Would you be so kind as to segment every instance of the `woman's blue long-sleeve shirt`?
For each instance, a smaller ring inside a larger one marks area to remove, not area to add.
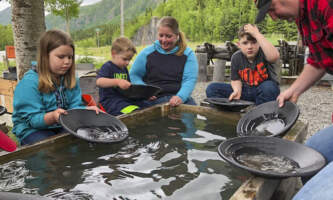
[[[184,52],[184,55],[187,57],[185,65],[180,89],[176,95],[181,98],[184,103],[191,95],[196,83],[198,75],[198,63],[194,52],[193,52],[188,46]],[[155,51],[157,51],[162,54],[166,55],[170,54],[174,54],[178,51],[179,47],[177,46],[173,49],[171,51],[167,52],[162,48],[158,40],[151,45],[142,50],[138,55],[135,60],[130,70],[131,83],[136,84],[145,84],[143,79],[146,74],[147,57]]]
[[[30,134],[39,130],[62,127],[58,124],[52,125],[46,125],[44,119],[44,115],[49,112],[53,111],[57,109],[57,102],[55,92],[47,93],[41,93],[38,89],[39,80],[38,77],[38,73],[30,69],[24,76],[22,80],[18,84],[15,89],[14,94],[14,99],[13,103],[14,111],[12,117],[13,125],[13,133],[21,140]],[[81,97],[81,92],[78,79],[77,78],[76,86],[72,89],[67,89],[66,88],[64,92],[68,103],[68,109],[79,108],[84,108]]]

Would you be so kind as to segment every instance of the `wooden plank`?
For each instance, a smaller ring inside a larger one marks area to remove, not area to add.
[[[202,106],[197,106],[191,105],[181,104],[181,106],[173,107],[169,107],[171,108],[167,111],[169,112],[173,110],[179,111],[182,112],[194,112],[198,114],[204,114],[216,117],[218,117],[224,120],[224,121],[228,120],[236,122],[241,118],[240,113],[236,112],[221,111],[221,110],[215,108]]]
[[[31,145],[27,145],[18,147],[16,151],[12,152],[2,151],[0,149],[0,163],[5,163],[11,160],[18,159],[23,155],[25,155],[32,152],[36,152],[40,151],[43,147],[48,147],[54,145],[64,146],[75,141],[80,140],[80,139],[68,133],[63,133],[65,134],[58,134],[54,136],[52,136],[44,140],[38,142]]]
[[[13,96],[4,96],[5,101],[4,104],[8,112],[12,113],[13,111]]]
[[[274,192],[276,187],[280,184],[280,179],[266,179],[258,177],[253,177],[249,179],[234,193],[234,195],[229,199],[232,200],[266,200],[270,199],[270,198]]]
[[[225,60],[230,61],[231,57],[230,53],[222,52],[218,53],[217,53],[213,55],[213,58],[221,59]]]
[[[15,88],[17,84],[17,81],[1,79],[0,77],[0,94],[2,95],[13,96]]]
[[[118,118],[124,123],[128,126],[134,124],[135,124],[141,121],[141,122],[148,121],[151,119],[153,119],[162,115],[161,112],[161,108],[162,104],[158,104],[158,105],[153,106],[142,110],[136,111],[132,113],[128,114],[124,114],[116,117]]]
[[[228,46],[222,45],[224,46],[214,46],[214,49],[215,53],[229,53],[229,51],[227,47]],[[203,45],[198,45],[196,48],[195,52],[198,53],[207,53],[207,50],[205,46]]]

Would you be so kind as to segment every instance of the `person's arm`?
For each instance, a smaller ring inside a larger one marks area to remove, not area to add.
[[[239,70],[241,65],[242,55],[241,51],[239,50],[232,55],[231,60],[231,86],[233,90],[229,97],[229,101],[231,101],[233,99],[240,99],[242,92],[242,81],[240,76],[238,73]]]
[[[233,90],[234,91],[230,94],[229,99],[230,102],[233,99],[240,99],[242,91],[242,84],[241,80],[231,80],[231,86]]]
[[[264,54],[267,61],[271,63],[275,63],[279,58],[280,56],[279,52],[276,47],[265,38],[263,34],[260,33],[257,27],[250,24],[248,24],[244,26],[245,33],[246,32],[252,35],[256,39]]]
[[[119,87],[123,89],[128,89],[130,87],[131,83],[129,81],[122,79],[117,79],[107,78],[101,77],[96,80],[96,85],[99,87],[104,88],[115,87]]]
[[[326,68],[333,65],[333,59],[331,56],[327,56],[326,58],[319,60],[314,57],[314,53],[320,53],[318,52],[310,52],[309,56],[307,60],[308,64],[305,65],[303,71],[292,85],[285,91],[280,94],[277,98],[280,107],[284,106],[284,101],[289,100],[293,102],[296,102],[301,94],[313,85],[317,81],[321,79],[324,76]],[[323,21],[326,23],[320,25],[324,26],[322,28],[325,32],[324,36],[328,42],[326,43],[325,50],[330,51],[333,47],[333,36],[332,38],[333,32],[333,9],[328,5],[323,7],[325,10],[321,12],[325,14]],[[322,47],[324,47],[321,43]]]
[[[284,101],[288,100],[296,103],[299,97],[302,93],[308,89],[325,74],[325,70],[321,68],[316,68],[309,64],[306,64],[302,72],[293,84],[286,90],[280,94],[277,98],[280,107],[284,106]]]
[[[178,96],[182,101],[182,103],[186,102],[187,100],[191,95],[196,83],[198,75],[198,63],[195,55],[193,51],[189,48],[187,48],[184,53],[188,56],[185,64],[184,69],[182,81],[180,90],[177,92],[176,96]]]
[[[67,114],[67,111],[64,110],[60,108],[59,108],[55,110],[47,113],[44,116],[44,120],[45,124],[50,125],[52,125],[59,122],[59,118],[61,114]]]
[[[115,73],[116,73],[113,68],[111,64],[108,62],[102,66],[97,75],[96,83],[96,87],[97,86],[101,88],[119,87],[122,89],[127,89],[129,88],[131,84],[129,81],[121,79],[113,78]],[[126,71],[127,73],[127,70]]]
[[[321,11],[317,10],[318,14],[323,14],[321,23],[319,28],[321,31],[317,33],[313,33],[313,37],[318,39],[315,43],[315,46],[320,46],[319,47],[315,47],[311,49],[316,49],[315,52],[311,52],[310,48],[309,51],[309,55],[307,59],[307,63],[313,66],[318,68],[329,69],[328,71],[333,71],[333,58],[332,54],[333,44],[333,10],[332,6],[327,5],[323,5],[323,11]],[[320,54],[320,58],[317,57],[316,54]],[[329,1],[325,2],[325,3],[329,4]]]
[[[144,75],[145,77],[146,71],[146,65],[148,52],[151,47],[152,49],[152,46],[151,46],[142,50],[137,56],[132,66],[131,67],[129,74],[131,79],[131,83],[145,85],[145,83],[143,80]]]

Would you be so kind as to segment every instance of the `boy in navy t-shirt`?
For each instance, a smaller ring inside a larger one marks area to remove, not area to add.
[[[106,111],[108,113],[112,115],[128,114],[135,110],[140,108],[140,102],[128,99],[120,94],[116,89],[116,87],[123,89],[127,89],[131,86],[129,74],[127,67],[134,54],[136,53],[136,49],[132,42],[128,38],[124,37],[119,37],[114,41],[112,45],[111,52],[112,60],[107,62],[103,65],[98,73],[97,77],[96,84],[99,88],[99,101]]]

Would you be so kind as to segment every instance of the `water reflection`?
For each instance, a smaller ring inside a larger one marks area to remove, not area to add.
[[[2,165],[0,165],[0,190],[3,191],[9,191],[21,188],[25,185],[25,180],[28,176],[30,171],[26,169],[24,160],[15,160],[17,161],[12,161]]]
[[[134,126],[128,126],[130,137],[121,143],[113,144],[98,144],[90,143],[81,140],[71,146],[49,147],[36,154],[25,157],[28,163],[38,158],[38,166],[26,165],[25,167],[29,169],[34,181],[25,181],[21,186],[16,188],[15,192],[22,192],[23,188],[30,189],[38,188],[38,193],[56,199],[146,199],[228,199],[246,178],[247,173],[224,162],[218,155],[216,149],[222,140],[235,136],[235,129],[234,124],[225,123],[220,119],[207,116],[198,116],[192,113],[173,113],[166,117],[154,120],[141,122]]]

